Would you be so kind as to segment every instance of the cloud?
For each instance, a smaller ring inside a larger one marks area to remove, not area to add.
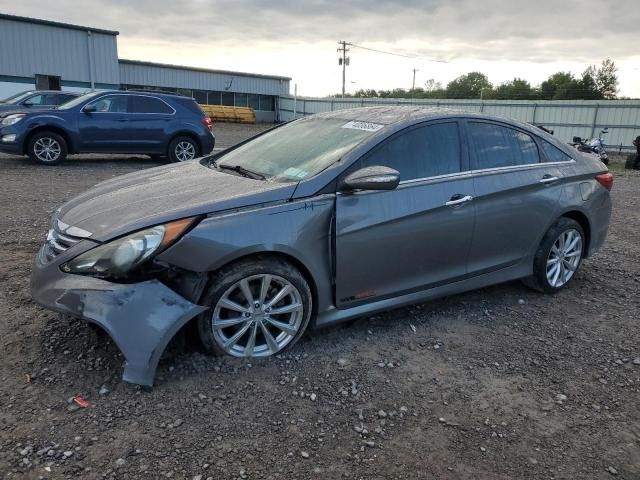
[[[123,39],[184,42],[198,42],[206,45],[231,47],[252,42],[276,45],[292,42],[305,43],[343,39],[368,45],[383,44],[388,48],[401,44],[412,44],[413,48],[401,47],[400,52],[448,58],[463,58],[545,61],[563,59],[587,59],[633,55],[637,49],[637,15],[632,14],[637,8],[636,0],[619,0],[612,9],[595,0],[539,0],[535,1],[495,0],[434,0],[426,1],[408,0],[396,2],[321,0],[303,2],[291,0],[272,1],[262,0],[239,1],[227,0],[139,0],[89,0],[84,2],[57,0],[54,9],[48,1],[24,0],[9,4],[16,13],[120,30]]]

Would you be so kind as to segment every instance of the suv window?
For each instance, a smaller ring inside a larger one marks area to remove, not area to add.
[[[126,113],[129,96],[123,95],[108,95],[88,104],[87,106],[96,106],[96,112],[109,113]]]
[[[200,107],[195,101],[195,100],[191,98],[181,97],[175,97],[174,100],[177,103],[181,105],[193,113],[199,115],[203,116],[205,115],[203,111]]]
[[[378,165],[391,167],[400,172],[401,180],[407,180],[424,178],[447,174],[460,172],[461,168],[460,159],[461,158],[459,132],[457,122],[446,122],[412,128],[393,137],[365,157],[362,161],[362,167]]]
[[[42,94],[38,94],[30,97],[24,100],[24,102],[26,102],[30,105],[47,105],[50,103],[47,103],[46,99],[47,95]]]
[[[469,122],[468,125],[476,161],[475,169],[484,169],[540,163],[540,159],[537,146],[532,137],[525,133],[508,127],[489,123]]]
[[[53,104],[56,105],[61,105],[77,97],[75,95],[63,94],[53,94]]]
[[[559,148],[544,140],[540,140],[540,143],[544,152],[546,159],[546,161],[550,162],[571,161],[572,157],[560,150]]]
[[[128,112],[132,113],[159,114],[169,114],[173,113],[173,109],[164,102],[157,98],[146,96],[130,96]]]

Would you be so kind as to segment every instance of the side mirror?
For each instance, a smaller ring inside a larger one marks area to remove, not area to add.
[[[33,104],[30,100],[26,100],[22,102],[22,106],[24,106],[28,108],[34,105]]]
[[[96,110],[97,110],[95,105],[87,105],[82,109],[83,113],[89,113],[96,112]]]
[[[604,128],[601,132],[603,134],[607,134],[608,132],[608,128]]]
[[[343,191],[362,190],[393,190],[398,186],[400,179],[400,173],[392,168],[381,166],[373,166],[360,169],[348,175],[343,181],[340,189]]]
[[[582,137],[576,136],[573,137],[573,142],[576,143],[581,143],[582,139],[580,138]]]

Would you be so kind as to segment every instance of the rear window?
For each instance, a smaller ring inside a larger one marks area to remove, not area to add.
[[[545,160],[549,162],[556,162],[571,161],[572,157],[565,153],[555,146],[548,142],[544,140],[539,140],[546,158]]]
[[[469,130],[476,161],[475,169],[484,169],[533,164],[539,163],[540,159],[537,146],[531,136],[518,130],[496,124],[476,122],[469,122]]]
[[[176,102],[190,111],[195,114],[201,116],[205,115],[203,111],[199,106],[193,99],[176,97],[175,100]]]
[[[133,95],[130,99],[129,104],[129,109],[130,113],[157,114],[169,114],[173,113],[173,109],[163,101],[154,97]]]

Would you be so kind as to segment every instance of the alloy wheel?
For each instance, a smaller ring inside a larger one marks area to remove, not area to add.
[[[216,304],[213,310],[211,322],[214,340],[221,349],[228,354],[237,357],[264,357],[278,353],[297,336],[303,324],[304,308],[301,293],[293,284],[283,277],[269,274],[260,274],[247,277],[237,282],[225,291]]]
[[[185,141],[181,141],[176,145],[175,150],[175,154],[176,158],[180,161],[185,161],[192,160],[195,156],[195,147],[192,143]]]
[[[558,288],[563,286],[572,278],[580,263],[583,245],[582,236],[576,229],[569,229],[561,233],[553,243],[547,259],[546,270],[547,281],[551,287]]]
[[[55,139],[48,137],[42,137],[37,140],[34,144],[33,148],[35,156],[42,162],[53,162],[57,160],[60,156],[62,151],[61,145]]]

